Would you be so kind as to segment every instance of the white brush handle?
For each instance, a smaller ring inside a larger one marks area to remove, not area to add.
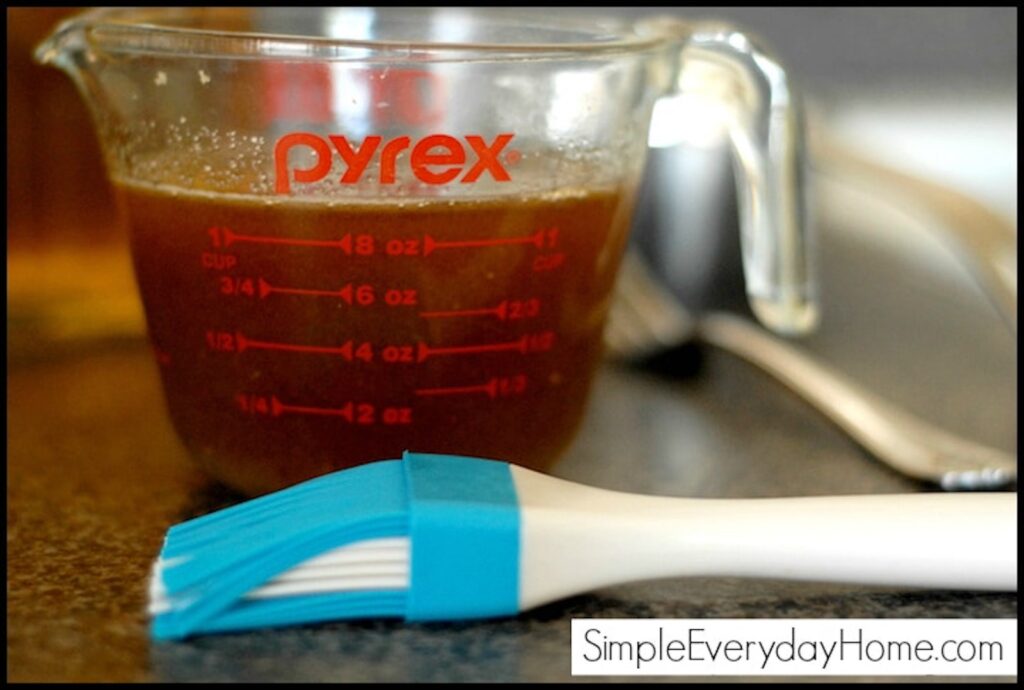
[[[918,587],[1016,591],[1016,493],[965,494],[919,494],[763,499],[681,499],[617,493],[559,480],[515,467],[513,475],[522,510],[521,605],[525,608],[600,587],[653,578],[680,576],[738,576]]]

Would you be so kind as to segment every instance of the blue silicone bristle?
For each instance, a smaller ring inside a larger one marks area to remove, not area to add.
[[[396,460],[375,463],[336,473],[329,491],[296,503],[288,500],[287,492],[280,492],[281,500],[276,509],[270,506],[260,521],[250,523],[239,520],[225,520],[209,528],[201,540],[195,533],[184,540],[170,534],[160,556],[166,560],[183,555],[191,556],[187,563],[167,568],[164,572],[164,583],[170,593],[189,587],[217,572],[251,560],[261,553],[287,543],[313,530],[330,529],[332,525],[346,524],[352,520],[372,520],[376,517],[404,513],[408,502],[401,462]]]
[[[155,571],[154,595],[160,598],[159,612],[153,619],[151,633],[155,639],[179,639],[194,634],[367,617],[403,617],[412,621],[499,615],[516,612],[518,591],[518,507],[508,464],[471,458],[406,453],[401,460],[382,461],[330,474],[170,528]],[[296,594],[271,598],[247,598],[249,593],[305,561],[347,545],[389,537],[408,537],[409,587]]]
[[[234,510],[233,514],[191,525],[194,529],[169,532],[161,559],[183,558],[177,562],[171,562],[161,572],[162,584],[171,603],[188,602],[156,617],[152,633],[158,638],[174,638],[200,631],[205,622],[228,609],[244,595],[280,573],[308,559],[340,546],[360,540],[408,535],[408,523],[405,481],[400,460],[375,463],[335,474],[319,483],[330,488],[312,500],[295,502],[289,500],[298,488],[310,498],[310,486],[302,486],[260,498],[260,510],[266,514],[254,523],[246,517],[252,510]],[[273,614],[281,606],[256,609]]]
[[[300,512],[312,513],[325,501],[333,503],[340,488],[359,484],[362,467],[351,470],[332,473],[302,483],[213,513],[183,522],[170,528],[161,554],[163,558],[171,558],[194,551],[207,545],[217,549],[224,541],[242,534],[250,535],[253,530],[266,530],[275,518],[295,519]]]

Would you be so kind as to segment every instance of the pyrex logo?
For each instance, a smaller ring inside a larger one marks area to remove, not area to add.
[[[516,161],[519,152],[511,151],[504,157],[499,156],[515,135],[511,133],[499,133],[490,144],[480,135],[470,134],[463,137],[473,159],[470,164],[467,148],[457,137],[441,134],[431,134],[413,143],[409,136],[400,136],[385,142],[381,136],[367,136],[356,146],[345,136],[329,134],[326,138],[307,132],[293,132],[282,136],[275,145],[275,191],[279,194],[290,194],[292,181],[306,183],[322,180],[331,172],[334,159],[333,149],[346,167],[339,180],[340,185],[358,183],[379,151],[378,180],[381,184],[395,184],[398,153],[412,147],[408,162],[414,176],[423,183],[435,185],[447,184],[458,178],[460,183],[475,183],[486,172],[498,183],[512,180],[504,164]],[[296,146],[308,147],[316,153],[316,163],[308,168],[289,169],[289,152]]]

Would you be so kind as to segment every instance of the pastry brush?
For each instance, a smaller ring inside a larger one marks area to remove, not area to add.
[[[413,622],[501,617],[598,588],[648,579],[685,576],[756,577],[914,587],[1016,591],[1016,497],[1013,493],[881,495],[738,499],[692,499],[629,494],[587,486],[494,460],[410,453],[399,460],[386,460],[340,471],[171,527],[153,571],[150,590],[151,635],[158,639],[176,639],[198,634],[356,618],[397,617]]]

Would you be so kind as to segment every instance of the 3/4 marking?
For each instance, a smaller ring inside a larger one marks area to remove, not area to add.
[[[256,291],[261,299],[265,299],[274,294],[278,294],[317,297],[331,297],[340,299],[348,305],[366,307],[371,306],[378,302],[378,289],[371,285],[349,283],[338,289],[332,290],[277,286],[272,284],[261,276],[255,282],[256,290],[254,291],[252,278],[237,279],[222,277],[222,293],[232,295],[243,294],[250,297]],[[388,288],[382,291],[384,304],[389,307],[416,306],[418,302],[418,289]]]
[[[304,288],[274,286],[262,277],[258,278],[259,293],[260,299],[265,299],[272,294],[287,294],[292,295],[334,297],[339,298],[350,304],[352,303],[352,285],[348,284],[341,288],[336,290],[328,290]]]
[[[235,276],[221,276],[219,279],[219,290],[221,294],[228,296],[234,296],[255,297],[258,291],[257,283],[251,278]]]

